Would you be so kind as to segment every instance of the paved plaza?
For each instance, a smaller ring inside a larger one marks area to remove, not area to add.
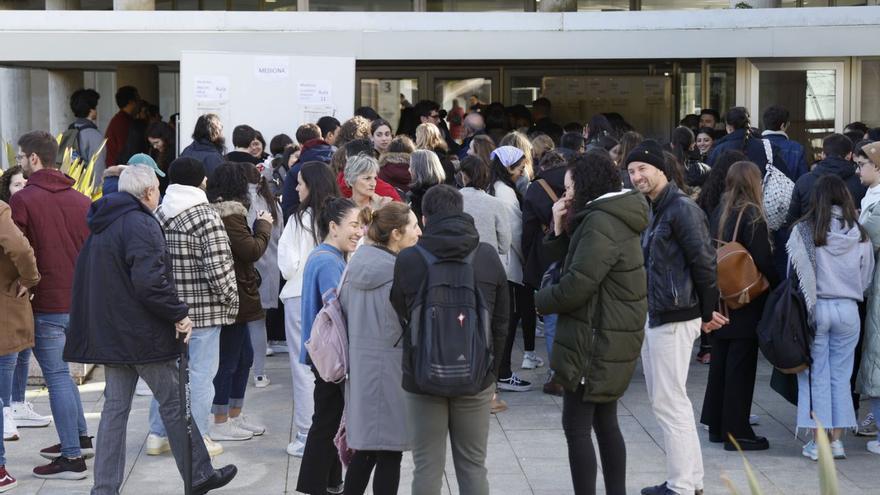
[[[565,441],[560,422],[562,399],[544,395],[539,388],[529,393],[503,393],[510,409],[490,419],[488,467],[492,494],[515,495],[527,494],[560,495],[572,493]],[[293,493],[300,462],[284,453],[292,433],[290,378],[285,354],[267,358],[267,367],[272,383],[268,388],[248,390],[245,412],[267,425],[268,434],[247,442],[224,442],[225,453],[215,459],[215,465],[234,463],[240,468],[237,478],[219,494],[275,495]],[[818,493],[817,464],[799,455],[802,442],[795,438],[795,409],[769,388],[770,367],[762,360],[752,411],[762,417],[756,433],[766,436],[772,445],[770,451],[747,453],[765,493],[797,495]],[[644,378],[640,367],[619,406],[619,420],[627,446],[627,493],[637,494],[641,487],[663,481],[665,469],[662,436],[648,404]],[[182,493],[182,484],[170,454],[154,457],[145,455],[149,398],[135,397],[128,431],[126,480],[122,495],[161,495]],[[18,495],[75,495],[88,493],[92,476],[80,482],[45,481],[34,478],[29,471],[36,465],[45,462],[36,452],[58,440],[53,426],[41,429],[21,429],[22,440],[6,443],[9,470],[19,479],[20,486],[11,493]],[[880,458],[864,450],[867,439],[849,435],[845,439],[848,458],[837,463],[841,494],[880,494]],[[740,455],[708,442],[708,432],[699,428],[705,468],[705,494],[730,494],[722,479],[728,477],[741,493],[749,493]],[[103,373],[99,368],[87,383],[80,387],[91,435],[97,430],[102,403]],[[696,411],[700,410],[709,368],[696,362],[691,367],[688,391]],[[27,393],[39,412],[49,413],[47,392],[35,388]],[[400,494],[409,494],[412,465],[410,456],[404,456]],[[443,494],[458,494],[449,453]],[[544,369],[523,374],[526,379],[540,383]],[[600,472],[598,493],[604,493]],[[544,346],[543,339],[538,339],[539,352]]]

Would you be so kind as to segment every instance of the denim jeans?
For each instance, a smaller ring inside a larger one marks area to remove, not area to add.
[[[32,349],[28,348],[19,352],[17,356],[17,362],[13,376],[11,401],[15,403],[20,403],[25,401],[25,396],[29,371],[29,365],[32,354]]]
[[[242,408],[246,389],[250,376],[250,369],[253,363],[253,351],[250,340],[250,334],[245,323],[221,326],[220,337],[220,359],[218,371],[214,379],[214,387],[215,391],[212,409],[213,414],[227,415],[230,408]]]
[[[825,428],[847,428],[856,426],[857,422],[851,397],[850,378],[853,366],[854,354],[860,331],[860,320],[856,301],[849,299],[825,299],[819,298],[815,306],[816,332],[811,348],[811,355],[813,362],[811,368],[798,374],[798,390],[797,428],[816,428],[811,415],[810,381],[812,384],[812,411]]]
[[[35,327],[35,341],[34,354],[42,370],[49,394],[50,406],[56,430],[62,446],[60,454],[71,459],[81,456],[79,436],[86,436],[88,432],[79,392],[70,375],[68,363],[64,361],[62,356],[66,340],[66,334],[69,324],[69,314],[54,314],[38,313],[34,315]]]
[[[189,343],[189,372],[191,407],[193,422],[203,434],[208,434],[211,421],[211,406],[214,396],[214,386],[213,381],[218,369],[220,356],[219,352],[220,326],[196,328],[192,331]],[[150,433],[166,438],[167,433],[160,415],[158,401],[154,398],[151,402],[149,417],[150,425]]]
[[[247,323],[247,327],[249,334],[254,356],[252,370],[253,376],[265,375],[265,368],[267,343],[267,337],[266,318],[253,321]]]
[[[552,350],[558,318],[558,314],[552,314],[548,315],[544,315],[543,319],[544,323],[544,328],[545,342],[548,359],[548,363],[552,354]]]
[[[16,353],[0,356],[0,412],[4,406],[9,407],[8,396],[11,385],[13,371],[15,367],[16,357]],[[0,466],[6,465],[5,454],[5,448],[2,441],[0,439]],[[0,419],[0,438],[2,440],[3,430],[3,421]]]

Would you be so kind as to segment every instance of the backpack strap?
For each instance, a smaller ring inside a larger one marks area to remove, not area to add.
[[[555,192],[550,186],[545,179],[539,179],[535,182],[540,185],[551,200],[554,203],[558,201],[558,196]]]
[[[737,238],[740,225],[742,218],[746,208],[745,207],[740,210],[740,211],[738,215],[734,230],[733,235],[730,241],[731,242],[735,242]]]
[[[761,139],[764,147],[765,153],[767,160],[767,165],[773,166],[773,156],[771,142],[767,139]]]

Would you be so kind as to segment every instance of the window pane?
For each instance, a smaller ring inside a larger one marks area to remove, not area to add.
[[[771,105],[781,105],[790,111],[791,124],[787,132],[790,138],[806,146],[808,150],[808,162],[816,161],[821,150],[822,137],[834,131],[836,108],[836,71],[828,68],[818,70],[783,70],[761,71],[759,78],[759,107],[762,111]],[[752,116],[756,125],[761,116]]]
[[[419,94],[418,79],[413,78],[397,79],[387,79],[361,78],[360,83],[360,105],[374,108],[380,116],[391,124],[393,132],[397,129],[400,121],[401,111],[405,108],[410,107],[421,99]]]
[[[497,11],[524,12],[524,0],[519,0],[427,0],[427,12],[474,12]]]
[[[629,0],[578,0],[578,11],[624,11],[629,10],[630,4]]]
[[[735,95],[736,73],[735,62],[720,62],[710,63],[709,68],[709,108],[715,109],[722,115],[735,104]]]
[[[468,105],[468,101],[472,95],[476,96],[478,100],[485,103],[492,102],[492,80],[487,78],[468,78],[464,79],[436,79],[434,83],[434,95],[441,108],[449,110],[453,107],[452,100],[457,99],[460,106],[464,107]]]
[[[230,11],[260,11],[260,0],[230,0]]]
[[[297,0],[264,0],[263,6],[263,10],[268,11],[297,11]]]
[[[682,67],[679,77],[679,86],[678,91],[679,105],[677,117],[679,120],[684,118],[687,114],[697,114],[702,104],[702,88],[701,67],[698,65],[689,67]]]
[[[880,126],[880,60],[864,60],[861,64],[861,112],[860,120],[872,127],[876,127]]]
[[[730,0],[642,0],[641,10],[695,10],[718,9],[726,9],[730,8]]]
[[[113,10],[113,4],[112,0],[81,0],[80,5],[80,10]]]
[[[309,0],[309,9],[312,11],[413,11],[413,4],[412,0]]]
[[[223,11],[227,9],[227,0],[199,0],[201,10],[208,10]]]

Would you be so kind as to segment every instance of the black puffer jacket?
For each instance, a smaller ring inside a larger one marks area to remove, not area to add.
[[[822,175],[836,175],[842,179],[853,197],[854,203],[858,207],[867,189],[862,185],[858,176],[855,172],[855,167],[852,162],[838,157],[828,157],[816,164],[810,172],[800,177],[795,184],[788,213],[788,223],[792,224],[808,211],[810,204],[810,198],[816,182]]]
[[[704,322],[711,320],[713,311],[718,301],[718,293],[716,281],[716,255],[709,233],[707,218],[701,209],[674,184],[670,183],[652,204],[652,217],[642,242],[648,277],[648,297],[649,325],[653,327],[668,323],[701,318]]]

